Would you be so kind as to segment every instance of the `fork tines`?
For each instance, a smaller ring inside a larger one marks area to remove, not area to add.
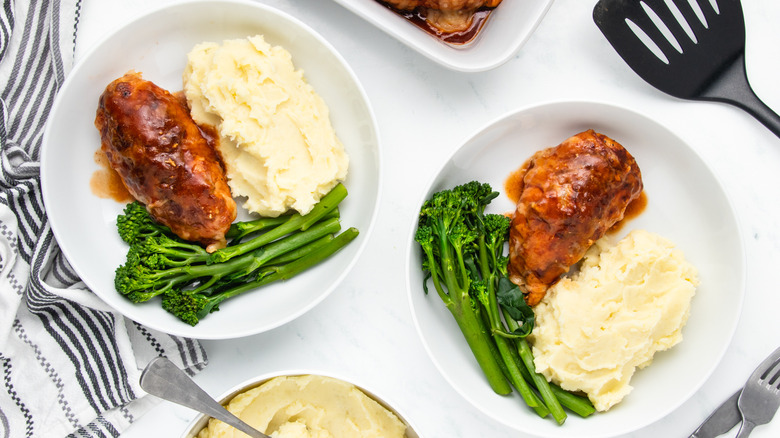
[[[769,386],[774,388],[776,391],[780,391],[780,356],[774,360],[774,362],[760,375],[760,380],[764,382]]]

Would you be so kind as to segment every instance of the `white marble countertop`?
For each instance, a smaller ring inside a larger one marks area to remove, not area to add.
[[[253,376],[280,369],[316,369],[354,376],[394,401],[411,416],[423,437],[513,437],[524,436],[483,415],[449,386],[428,357],[413,326],[404,278],[406,241],[422,188],[435,168],[475,130],[511,110],[539,102],[562,100],[594,100],[637,109],[674,131],[703,157],[724,185],[737,211],[747,255],[747,283],[742,318],[724,359],[702,389],[669,416],[630,435],[635,438],[687,437],[716,405],[741,386],[756,364],[780,344],[780,293],[775,289],[780,253],[780,198],[775,188],[780,170],[780,140],[743,111],[722,104],[679,101],[648,86],[623,63],[594,25],[590,15],[596,0],[556,0],[538,29],[516,56],[496,69],[476,74],[448,70],[425,58],[330,0],[259,0],[302,19],[331,42],[352,67],[365,88],[377,116],[383,149],[384,185],[379,218],[363,256],[341,286],[318,306],[294,321],[269,332],[237,340],[203,342],[211,363],[195,380],[214,396]],[[747,28],[747,68],[753,88],[769,106],[780,112],[780,51],[780,2],[773,0],[745,0],[743,4]],[[160,4],[163,0],[84,0],[76,54],[80,57],[105,34],[134,16]],[[137,422],[121,437],[179,436],[196,412],[164,402]],[[780,437],[780,419],[756,429],[753,438]]]

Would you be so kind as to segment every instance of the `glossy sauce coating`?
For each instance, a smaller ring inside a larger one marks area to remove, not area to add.
[[[622,219],[609,228],[608,233],[614,233],[620,231],[625,224],[632,219],[637,217],[646,209],[648,202],[647,193],[643,190],[638,197],[632,200],[627,206]],[[511,173],[506,179],[504,185],[505,193],[509,200],[516,204],[519,202],[520,194],[522,187],[522,179],[525,173],[525,166]],[[514,215],[514,212],[509,212],[504,214],[511,219]]]
[[[538,304],[550,286],[582,258],[589,247],[624,217],[628,205],[642,193],[643,185],[639,168],[633,157],[622,145],[604,135],[588,130],[569,138],[557,146],[537,152],[526,162],[516,178],[518,201],[510,230],[509,246],[510,250],[509,277],[526,292],[526,301],[531,305]]]
[[[179,98],[141,77],[139,73],[131,72],[109,84],[99,100],[95,123],[101,135],[102,147],[111,166],[121,177],[130,194],[145,205],[155,219],[168,226],[181,238],[202,243],[211,251],[225,245],[224,235],[236,216],[236,206],[231,196],[222,164],[213,143],[215,137],[202,129],[192,120],[187,107]]]

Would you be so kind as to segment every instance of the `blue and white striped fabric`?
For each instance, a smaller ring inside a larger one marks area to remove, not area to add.
[[[72,66],[81,0],[3,0],[0,23],[0,171],[0,437],[117,437],[133,420],[153,406],[158,400],[144,394],[138,385],[139,372],[152,357],[164,355],[193,374],[207,364],[205,353],[198,341],[170,336],[147,328],[125,318],[110,308],[85,287],[59,250],[47,219],[40,190],[40,152],[45,123],[57,92]]]

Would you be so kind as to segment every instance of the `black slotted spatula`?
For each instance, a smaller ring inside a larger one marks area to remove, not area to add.
[[[596,5],[593,12],[594,21],[611,45],[630,67],[649,84],[666,93],[682,99],[723,102],[734,105],[746,111],[780,138],[780,116],[758,98],[748,82],[745,65],[745,25],[740,0],[717,0],[717,11],[708,0],[690,0],[697,3],[704,18],[704,24],[688,0],[600,0]],[[651,49],[648,39],[657,47]],[[668,3],[674,4],[676,11],[672,10]],[[680,21],[687,23],[688,29],[684,28]],[[664,60],[657,54],[658,50],[663,54]],[[693,39],[689,36],[688,31],[693,32]]]

